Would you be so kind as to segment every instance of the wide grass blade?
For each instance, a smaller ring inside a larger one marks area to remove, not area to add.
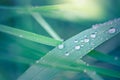
[[[101,24],[93,25],[92,28],[89,29],[82,32],[67,40],[60,45],[59,45],[54,49],[46,54],[45,56],[41,58],[37,64],[40,64],[45,65],[49,67],[50,66],[58,68],[61,68],[66,70],[83,71],[86,69],[89,70],[94,71],[101,74],[109,76],[114,77],[120,78],[119,75],[120,77],[120,72],[112,70],[109,70],[91,66],[86,65],[88,64],[83,64],[83,61],[81,61],[81,58],[88,54],[89,52],[104,42],[110,39],[116,35],[120,32],[120,19],[116,19],[112,21],[111,21]],[[24,80],[28,78],[30,76],[26,76],[30,74],[31,74],[33,70],[32,69],[28,69],[28,70],[24,75],[23,73],[22,79],[19,79],[22,80],[23,79]],[[38,77],[38,75],[36,75],[33,77]],[[40,77],[39,75],[39,79],[41,79]],[[39,70],[39,69],[40,68],[36,69]],[[42,72],[41,73],[42,75]]]

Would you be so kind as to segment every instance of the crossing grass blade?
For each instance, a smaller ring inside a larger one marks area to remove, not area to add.
[[[24,39],[25,39],[39,43],[52,46],[55,46],[61,43],[60,41],[57,41],[53,39],[40,35],[30,32],[18,29],[7,26],[3,25],[0,25],[0,31],[6,33],[19,37],[23,38]]]

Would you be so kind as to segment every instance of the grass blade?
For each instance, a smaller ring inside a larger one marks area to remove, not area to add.
[[[51,38],[50,38],[40,35],[30,32],[18,29],[14,28],[8,26],[0,25],[0,31],[6,33],[19,37],[32,41],[43,44],[53,46],[55,46],[61,43],[61,41],[57,41]]]
[[[49,52],[45,56],[41,58],[39,62],[41,62],[36,64],[41,64],[41,63],[45,65],[55,67],[69,70],[80,71],[84,71],[84,69],[96,71],[95,72],[101,73],[101,74],[109,76],[114,77],[120,78],[120,72],[119,72],[112,70],[103,69],[96,67],[91,66],[83,65],[83,62],[79,59],[86,55],[92,50],[104,42],[108,40],[116,35],[120,32],[120,19],[115,19],[117,20],[110,21],[102,24],[94,25],[93,26],[93,27],[78,34],[62,43],[62,44],[57,46],[56,48]],[[30,74],[31,74],[33,70],[29,69],[24,75],[23,73],[22,79],[25,80],[25,79],[30,76],[26,76]],[[35,77],[39,76],[37,75],[33,76]],[[39,69],[40,68],[36,69],[39,70]],[[72,65],[73,67],[70,66]],[[40,80],[40,75],[39,78]]]
[[[57,34],[51,27],[42,17],[39,13],[32,13],[32,15],[34,18],[41,26],[42,27],[47,31],[49,35],[50,35],[55,39],[61,41],[62,40]]]
[[[106,54],[101,53],[97,51],[94,50],[92,51],[87,55],[98,60],[109,63],[115,65],[120,66],[120,59],[112,56],[110,56]]]

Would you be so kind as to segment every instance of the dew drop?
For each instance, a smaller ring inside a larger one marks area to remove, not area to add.
[[[84,45],[81,45],[82,48]]]
[[[69,56],[71,54],[67,52],[66,51],[65,56]]]
[[[91,38],[95,38],[96,36],[95,32],[94,34],[93,32],[90,36]]]
[[[84,68],[84,72],[87,72],[86,68],[85,70]]]
[[[111,28],[107,31],[111,34],[112,34],[116,32],[116,29],[115,28]]]
[[[80,49],[80,46],[75,46],[75,49],[78,50]]]
[[[37,60],[36,63],[39,63],[39,60]]]
[[[19,35],[19,37],[23,37],[23,35]]]
[[[92,74],[95,75],[96,73],[94,70]]]
[[[74,43],[78,43],[78,40],[74,40]]]
[[[65,47],[63,46],[65,45],[62,44],[58,45],[59,50],[60,49],[63,49]]]
[[[90,39],[86,38],[84,40],[85,44],[87,42],[89,42],[89,40]]]

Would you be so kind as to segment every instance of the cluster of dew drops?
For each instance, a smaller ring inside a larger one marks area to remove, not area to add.
[[[115,33],[116,32],[116,28],[112,27],[110,29],[109,27],[108,33],[111,34]],[[94,39],[95,37],[96,39],[97,33],[98,32],[95,32],[90,34],[90,38]],[[77,45],[73,48],[76,50],[80,50],[82,46],[83,47],[85,45]],[[86,38],[80,41],[86,43],[87,43],[91,40],[89,38],[85,37]],[[64,44],[60,44],[59,46],[58,44],[58,49],[60,49],[60,50],[64,48],[66,46]],[[100,26],[98,25],[93,25],[92,28],[94,29],[96,29]],[[70,54],[71,53],[67,52],[66,51],[65,56],[69,56]],[[76,43],[80,42],[77,40],[72,41],[75,43]]]
[[[114,34],[116,32],[116,28],[112,27],[108,29],[108,33],[110,34]],[[94,39],[95,37],[96,39],[97,33],[98,32],[95,32],[90,34],[90,38]],[[80,50],[82,46],[83,47],[85,45],[77,45],[73,48],[76,50]],[[89,38],[85,37],[86,38],[80,41],[81,42],[87,43],[91,40]],[[62,50],[65,46],[64,44],[60,44],[59,46],[58,44],[58,49]],[[93,25],[92,28],[93,29],[97,29],[99,27],[98,23],[97,25]],[[65,56],[69,56],[70,54],[71,53],[67,52],[66,51]],[[72,42],[77,43],[79,42],[79,41],[77,39]],[[118,57],[113,58],[116,60],[118,60]],[[23,35],[19,35],[19,37],[23,37]],[[36,63],[39,63],[39,60],[37,60]],[[84,72],[88,71],[86,70],[85,68]],[[97,73],[93,72],[94,75]]]

